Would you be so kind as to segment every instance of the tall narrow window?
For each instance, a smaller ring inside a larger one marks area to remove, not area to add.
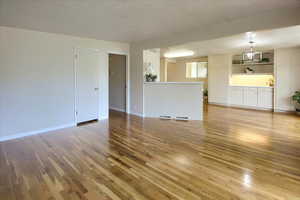
[[[186,78],[206,78],[207,76],[207,62],[188,62],[190,63],[186,63]]]

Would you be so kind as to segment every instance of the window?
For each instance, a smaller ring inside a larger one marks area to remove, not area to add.
[[[186,63],[186,78],[206,78],[207,76],[207,62],[188,62],[190,63]]]

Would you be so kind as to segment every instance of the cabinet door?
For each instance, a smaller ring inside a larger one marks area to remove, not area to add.
[[[257,106],[258,102],[258,92],[257,88],[247,87],[249,88],[244,88],[244,105],[247,106]]]
[[[230,104],[235,105],[243,105],[243,88],[241,87],[231,87],[230,92]]]
[[[258,91],[258,107],[271,109],[272,107],[273,109],[273,89],[271,88],[259,88]]]

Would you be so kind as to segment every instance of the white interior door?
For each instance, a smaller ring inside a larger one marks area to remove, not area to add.
[[[101,58],[102,60],[101,54],[97,50],[89,49],[77,49],[76,70],[76,119],[77,123],[79,123],[97,119],[99,118],[99,112],[100,100],[99,96],[100,82],[101,73],[100,75],[101,63]]]

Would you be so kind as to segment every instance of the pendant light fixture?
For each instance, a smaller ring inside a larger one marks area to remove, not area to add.
[[[244,63],[251,63],[260,62],[262,58],[262,52],[256,51],[254,49],[255,42],[254,41],[255,34],[251,32],[248,32],[247,34],[249,42],[250,49],[249,50],[244,52],[242,58]]]

